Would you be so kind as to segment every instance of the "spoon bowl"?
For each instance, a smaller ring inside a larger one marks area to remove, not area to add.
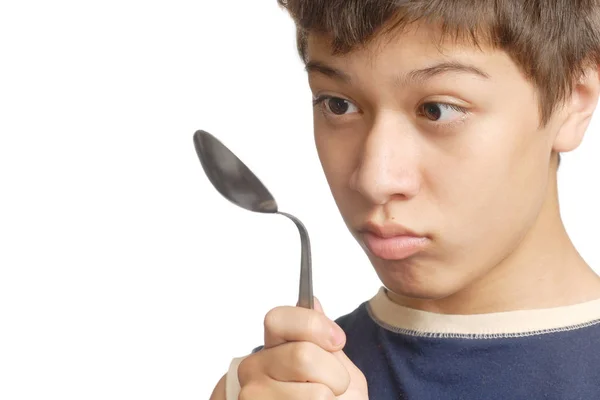
[[[207,132],[199,130],[194,134],[194,144],[202,166],[209,180],[221,195],[233,203],[250,211],[264,213],[275,213],[279,210],[274,197],[250,169],[231,151],[215,137]]]

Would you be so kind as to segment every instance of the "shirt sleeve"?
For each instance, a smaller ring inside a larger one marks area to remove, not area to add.
[[[241,388],[238,377],[238,366],[247,356],[244,357],[234,358],[231,362],[226,378],[226,386],[225,388],[226,400],[238,400]]]
[[[249,356],[235,358],[231,361],[229,369],[227,373],[226,380],[226,400],[238,400],[241,388],[239,381],[238,374],[238,368],[241,362]],[[250,353],[253,354],[263,349],[264,346],[258,346]]]

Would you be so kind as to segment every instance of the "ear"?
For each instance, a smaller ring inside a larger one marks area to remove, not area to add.
[[[565,152],[569,152],[575,150],[581,143],[597,105],[600,92],[600,76],[598,66],[587,69],[584,74],[574,87],[571,97],[567,100],[562,108],[565,116],[563,122],[558,131],[553,144],[553,150],[558,153]]]

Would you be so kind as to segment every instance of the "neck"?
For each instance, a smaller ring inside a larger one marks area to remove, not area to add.
[[[478,314],[533,309],[551,308],[572,305],[600,298],[600,278],[585,262],[575,248],[566,231],[560,215],[558,200],[556,171],[549,178],[547,198],[534,225],[514,251],[487,274],[461,291],[443,299],[431,300],[408,300],[389,292],[390,299],[399,304],[422,310],[446,314]]]

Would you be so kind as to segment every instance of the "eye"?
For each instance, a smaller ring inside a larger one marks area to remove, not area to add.
[[[313,100],[313,106],[321,106],[324,112],[338,116],[354,113],[359,111],[357,106],[348,100],[338,97],[324,95],[320,96]]]
[[[468,111],[463,107],[451,104],[434,102],[428,102],[420,106],[419,111],[420,115],[424,116],[431,121],[438,122],[451,122],[457,118],[457,113],[459,119],[463,117]]]

